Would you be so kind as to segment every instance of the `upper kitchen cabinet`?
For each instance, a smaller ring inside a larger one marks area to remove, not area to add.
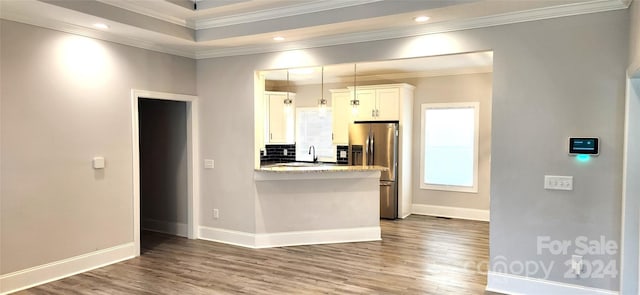
[[[399,120],[401,116],[401,105],[406,98],[413,98],[413,92],[414,86],[402,83],[403,84],[390,84],[363,86],[356,87],[356,94],[359,101],[358,111],[354,116],[354,121],[378,121]],[[349,87],[349,91],[353,91],[353,87]]]
[[[403,92],[400,87],[394,87],[388,88],[375,89],[376,96],[374,107],[375,111],[375,115],[374,120],[399,120],[400,116],[400,108],[401,92]],[[411,89],[411,97],[413,93]]]
[[[346,89],[330,89],[332,105],[333,125],[332,124],[333,131],[333,143],[336,145],[348,145],[348,126],[351,119],[352,121],[352,113],[350,103],[353,93]]]
[[[265,143],[272,144],[291,144],[295,143],[294,133],[295,129],[295,93],[291,93],[283,92],[266,91],[265,94]]]
[[[351,122],[356,121],[372,120],[372,119],[375,114],[375,99],[376,97],[375,90],[371,89],[358,89],[356,94],[358,105],[355,109],[352,109],[352,118]],[[353,94],[353,88],[348,88],[349,92]]]

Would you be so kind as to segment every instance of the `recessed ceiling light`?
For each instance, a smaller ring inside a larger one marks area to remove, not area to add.
[[[427,16],[418,16],[414,18],[414,21],[417,22],[425,22],[429,20],[430,18]]]
[[[273,37],[273,40],[276,41],[284,41],[285,39],[285,38],[281,36],[280,36]]]
[[[95,23],[93,26],[99,29],[109,29],[109,26],[107,24],[101,23]]]

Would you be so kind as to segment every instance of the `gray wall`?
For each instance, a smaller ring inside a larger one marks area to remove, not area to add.
[[[630,13],[630,33],[629,37],[630,41],[629,64],[629,74],[633,75],[637,78],[640,78],[640,4],[637,0],[632,2],[629,9]]]
[[[201,215],[200,225],[245,232],[255,232],[255,209],[256,187],[253,179],[254,164],[254,70],[268,67],[264,64],[258,63],[255,56],[239,56],[225,58],[197,60],[197,80],[200,114],[200,159],[214,159],[216,168],[205,170],[200,166],[201,182]],[[219,218],[214,220],[210,213],[215,208],[219,208]]]
[[[186,102],[148,99],[139,99],[140,183],[140,218],[144,228],[144,220],[167,223],[187,225],[187,200],[188,196],[187,183],[187,110]],[[159,229],[151,227],[150,229]]]
[[[510,262],[541,261],[547,265],[553,261],[556,265],[548,278],[552,280],[614,290],[618,290],[618,279],[613,277],[580,279],[564,278],[565,262],[571,258],[573,248],[565,255],[553,255],[545,251],[538,255],[537,237],[548,236],[553,240],[575,241],[581,235],[595,240],[601,237],[618,242],[620,238],[621,175],[624,105],[624,81],[628,43],[628,18],[627,10],[536,22],[535,28],[525,23],[497,29],[513,40],[506,45],[494,48],[494,88],[492,122],[492,157],[490,250],[493,261],[503,256]],[[585,165],[567,156],[567,136],[598,136],[601,140],[601,155]],[[568,192],[543,190],[543,178],[544,174],[557,175],[569,175],[574,177],[574,191]],[[584,255],[585,260],[617,261],[619,266],[619,253],[612,255]],[[544,277],[539,271],[532,277]]]
[[[175,93],[196,94],[195,78],[196,66],[194,60],[144,50],[3,20],[0,25],[1,79],[0,153],[1,167],[0,185],[1,201],[0,273],[4,274],[127,243],[133,241],[131,105],[131,88]],[[100,172],[92,170],[91,161],[94,156],[105,156],[107,168]]]
[[[419,204],[488,210],[490,202],[491,144],[491,112],[492,78],[491,72],[481,74],[474,74],[434,77],[414,80],[407,82],[415,86],[414,98],[413,153],[413,181],[414,185],[413,196],[413,204]],[[480,114],[478,168],[478,193],[467,193],[420,189],[420,169],[421,134],[421,104],[428,103],[471,102],[480,102]]]
[[[510,261],[554,261],[556,266],[548,279],[569,283],[614,290],[618,289],[618,278],[580,279],[563,278],[565,262],[571,255],[537,255],[536,242],[538,236],[550,236],[554,239],[573,240],[581,234],[595,239],[601,235],[618,242],[620,237],[620,214],[625,71],[627,67],[628,45],[628,11],[608,12],[408,38],[334,46],[288,52],[198,60],[198,93],[201,100],[201,157],[216,159],[216,170],[202,170],[202,225],[240,231],[255,232],[254,139],[254,70],[346,63],[486,50],[494,50],[492,129],[491,206],[491,224],[490,243],[492,259],[503,256]],[[598,135],[602,141],[602,155],[585,165],[579,164],[567,156],[566,141],[570,135]],[[547,191],[542,188],[544,174],[573,175],[575,190],[570,192]],[[214,221],[207,213],[214,208],[220,208],[220,218]],[[619,260],[619,254],[597,258]],[[544,277],[541,272],[531,277]]]

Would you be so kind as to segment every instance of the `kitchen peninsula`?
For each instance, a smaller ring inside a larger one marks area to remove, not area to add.
[[[271,247],[297,245],[368,241],[381,240],[381,234],[379,222],[380,214],[380,189],[379,185],[380,175],[386,168],[378,166],[308,165],[298,165],[294,164],[267,165],[256,169],[254,175],[256,182],[256,247]]]

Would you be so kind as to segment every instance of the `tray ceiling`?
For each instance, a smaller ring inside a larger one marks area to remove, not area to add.
[[[83,0],[75,1],[53,0],[0,0],[0,17],[6,19],[158,51],[194,58],[203,58],[260,53],[411,36],[580,14],[627,8],[631,0],[541,0],[519,1],[471,0],[414,1],[406,0],[199,0],[195,2],[188,0]],[[416,23],[413,18],[420,15],[430,16],[429,22]],[[93,26],[97,23],[108,24],[109,29],[99,29]],[[285,37],[284,41],[273,41],[276,36]]]

